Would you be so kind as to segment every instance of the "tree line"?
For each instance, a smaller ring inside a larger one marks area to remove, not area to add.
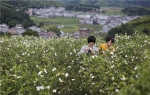
[[[68,10],[81,11],[85,12],[95,10],[96,12],[96,9],[100,9],[100,7],[95,5],[89,5],[81,4],[79,5],[69,4],[65,6],[65,9]]]
[[[133,16],[138,15],[139,16],[150,15],[150,9],[142,7],[127,7],[129,8],[124,8],[122,11],[123,13],[129,15],[129,16]]]
[[[136,19],[128,23],[124,24],[122,24],[122,25],[115,28],[112,28],[109,32],[108,30],[108,35],[115,36],[117,34],[122,34],[133,35],[131,34],[135,33],[136,27],[137,27],[143,24],[149,24],[150,22],[150,17],[149,16],[147,17]],[[142,32],[141,30],[140,33],[145,33],[146,35],[150,35],[150,28],[146,26],[140,28],[142,28]]]

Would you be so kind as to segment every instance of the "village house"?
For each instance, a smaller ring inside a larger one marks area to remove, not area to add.
[[[78,29],[79,36],[82,37],[89,36],[90,32],[90,29],[88,28],[80,28],[82,29]]]
[[[63,7],[58,7],[56,10],[56,12],[60,13],[61,12],[65,12],[65,8]]]
[[[39,33],[42,32],[48,32],[36,26],[32,26],[27,29],[32,29],[30,30],[35,31]]]
[[[77,13],[76,12],[76,16],[74,17],[79,18],[85,18],[86,19],[91,17],[90,14]]]
[[[1,24],[0,25],[0,31],[5,33],[8,32],[9,28],[10,27],[6,25],[8,24],[3,24],[5,23]]]
[[[17,34],[20,35],[24,32],[27,31],[23,28],[22,24],[16,24],[15,29],[17,30]]]
[[[11,28],[7,31],[11,34],[14,35],[18,35],[16,28],[12,27],[14,28]]]
[[[85,24],[92,25],[93,25],[93,18],[89,18],[85,19]]]
[[[45,31],[39,33],[39,37],[47,39],[52,38],[53,38],[57,37],[56,33],[52,32],[43,32]]]
[[[8,32],[13,35],[20,35],[26,31],[21,24],[16,24],[16,26],[9,29]]]
[[[75,18],[75,13],[69,12],[64,12],[64,17],[68,17]]]
[[[85,19],[81,18],[79,21],[79,24],[85,24]]]

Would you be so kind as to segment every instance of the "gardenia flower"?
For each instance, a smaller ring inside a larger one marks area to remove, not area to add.
[[[137,70],[139,68],[135,67],[134,66],[134,70]]]
[[[112,77],[111,80],[114,80],[114,77]]]
[[[55,90],[54,88],[53,93],[56,93],[56,89]]]
[[[71,79],[73,81],[76,79]]]
[[[37,91],[44,90],[44,86],[37,86],[36,89],[39,90]]]
[[[56,69],[57,68],[53,68],[52,71],[55,71]]]
[[[44,67],[44,72],[47,73],[47,71]]]
[[[38,75],[41,75],[42,73],[42,71],[38,72]]]
[[[124,81],[125,81],[125,77],[124,76],[120,79]]]
[[[65,75],[66,79],[69,75],[67,72]]]
[[[59,80],[61,82],[63,82],[60,77]]]
[[[50,86],[48,84],[47,89],[50,89]]]
[[[119,90],[118,89],[114,89],[116,90],[114,91],[118,93]]]

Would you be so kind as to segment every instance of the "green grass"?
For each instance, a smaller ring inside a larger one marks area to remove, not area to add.
[[[114,7],[102,7],[100,8],[106,12],[106,13],[103,14],[108,15],[119,15],[123,16],[126,15],[122,12],[120,11],[124,8]]]
[[[75,18],[68,18],[60,17],[46,18],[45,18],[31,17],[32,21],[33,20],[37,23],[42,22],[46,24],[56,24],[63,25],[61,24],[68,25],[73,25],[78,23],[79,19]]]
[[[141,31],[145,28],[148,28],[150,31],[150,26],[149,28],[150,24],[150,23],[145,23],[147,24],[142,24],[135,27],[134,30],[138,32],[143,32]]]
[[[44,24],[43,28],[42,26],[41,28],[45,30],[47,30],[50,26],[51,25],[64,25],[64,27],[60,29],[62,31],[68,33],[77,32],[79,28],[88,28],[92,31],[91,32],[97,31],[101,31],[102,30],[102,26],[100,25],[87,25],[79,24],[79,19],[75,18],[69,18],[61,17],[49,18],[45,18],[31,17],[31,18],[37,25],[41,22],[45,23]]]

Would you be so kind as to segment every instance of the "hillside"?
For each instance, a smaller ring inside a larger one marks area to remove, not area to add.
[[[150,35],[150,26],[149,28],[150,24],[150,17],[149,16],[147,17],[143,17],[132,21],[127,23],[115,28],[111,29],[108,33],[108,35],[113,35],[114,36],[116,34],[125,34],[132,35],[135,31],[139,33],[139,34],[143,34],[144,33],[148,35]]]
[[[129,7],[133,6],[131,7],[135,6],[148,7],[149,7],[150,3],[150,1],[146,0],[141,1],[143,0],[58,0],[56,1],[60,1],[65,4],[67,3],[68,4],[78,4],[93,5],[98,5],[102,7],[107,7],[105,6],[110,7],[128,7],[131,6]]]

